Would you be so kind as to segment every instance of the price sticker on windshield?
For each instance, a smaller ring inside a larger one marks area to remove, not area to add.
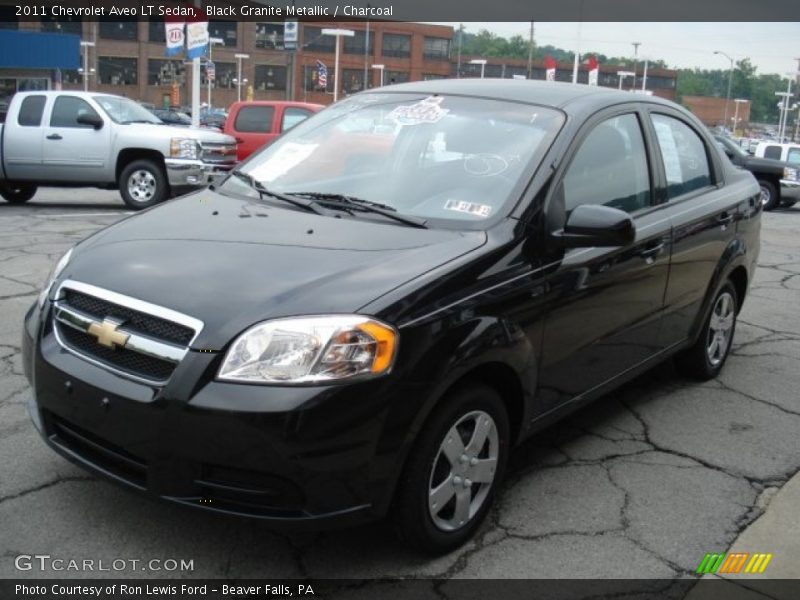
[[[411,125],[427,123],[436,123],[449,113],[449,109],[445,109],[440,106],[444,99],[442,96],[431,96],[411,105],[399,106],[394,109],[389,113],[388,117],[393,119],[402,125]]]
[[[469,214],[483,218],[489,217],[493,207],[487,205],[458,200],[448,199],[444,206],[445,209]]]

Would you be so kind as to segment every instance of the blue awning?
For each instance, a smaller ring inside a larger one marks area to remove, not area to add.
[[[66,34],[8,30],[0,29],[0,68],[70,69],[74,70],[80,68],[80,36],[72,34]]]

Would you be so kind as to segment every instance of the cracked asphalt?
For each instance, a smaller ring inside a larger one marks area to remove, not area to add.
[[[167,558],[194,560],[194,571],[170,573],[143,571],[69,573],[73,576],[185,577],[202,578],[380,578],[383,582],[395,578],[619,578],[676,580],[692,576],[704,553],[727,549],[743,529],[767,509],[771,497],[800,467],[800,317],[800,208],[764,214],[760,264],[738,323],[732,354],[719,380],[701,384],[680,378],[668,362],[530,440],[513,454],[510,472],[492,514],[473,542],[446,556],[434,559],[410,553],[397,542],[387,524],[315,534],[287,535],[274,533],[259,522],[226,518],[148,500],[83,472],[46,448],[27,418],[26,405],[31,393],[22,374],[19,348],[22,317],[56,258],[74,242],[122,217],[125,211],[116,193],[91,190],[44,190],[27,206],[0,205],[0,457],[0,577],[64,575],[58,572],[20,574],[14,567],[15,555],[42,553],[55,557],[103,560]],[[428,595],[441,597],[455,581],[438,582]]]

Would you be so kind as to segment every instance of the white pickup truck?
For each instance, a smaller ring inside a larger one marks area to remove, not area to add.
[[[39,186],[92,186],[119,190],[123,200],[132,210],[149,207],[189,188],[205,186],[216,176],[232,168],[237,159],[235,138],[211,130],[168,126],[133,100],[103,93],[59,91],[18,92],[10,102],[4,124],[0,124],[0,195],[11,203],[22,203],[32,198]]]

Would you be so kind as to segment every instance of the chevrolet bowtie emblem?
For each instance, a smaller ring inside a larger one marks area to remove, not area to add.
[[[124,347],[130,335],[117,331],[119,323],[107,318],[100,323],[94,322],[87,328],[87,333],[97,338],[99,344],[109,348]]]

